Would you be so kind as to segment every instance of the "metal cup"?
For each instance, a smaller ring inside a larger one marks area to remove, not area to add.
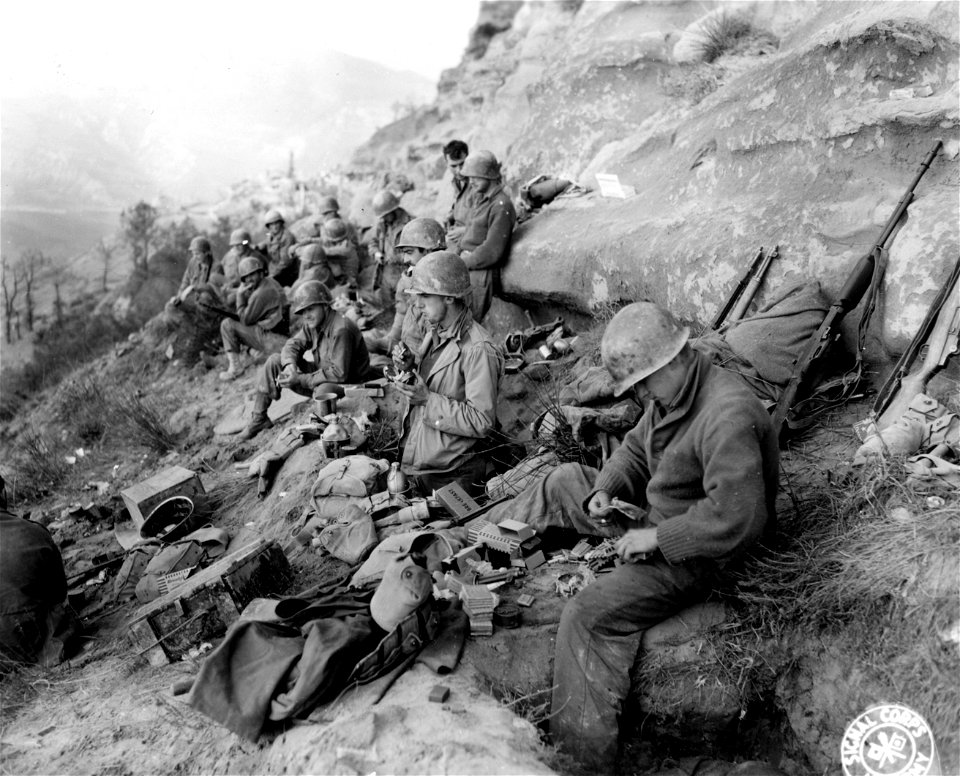
[[[338,395],[332,392],[315,394],[314,398],[317,409],[317,414],[322,418],[327,416],[336,412]]]

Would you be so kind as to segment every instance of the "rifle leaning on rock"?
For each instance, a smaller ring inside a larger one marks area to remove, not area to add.
[[[729,316],[731,323],[742,319],[748,307],[753,300],[773,260],[779,257],[779,246],[777,245],[772,251],[764,256],[761,249],[761,262],[754,270],[741,296]]]
[[[941,287],[917,333],[880,390],[873,406],[873,414],[877,421],[877,427],[882,430],[898,419],[906,410],[915,396],[926,391],[927,383],[946,363],[950,356],[958,352],[960,333],[960,298],[958,294],[958,279],[960,275],[960,258],[946,283]],[[911,372],[912,367],[924,345],[927,345],[927,353],[919,367]]]
[[[725,321],[730,312],[743,294],[749,283],[751,278],[755,276],[764,258],[763,248],[761,247],[752,261],[750,267],[741,279],[735,289],[711,324],[712,329],[717,330]]]
[[[801,419],[803,406],[825,392],[826,385],[819,385],[825,355],[840,336],[840,325],[845,315],[857,306],[869,288],[870,292],[861,317],[855,365],[836,381],[831,381],[830,387],[839,389],[839,395],[829,406],[844,402],[859,382],[862,371],[862,355],[866,330],[886,264],[886,244],[903,217],[914,197],[913,191],[942,147],[942,141],[938,140],[921,165],[914,179],[902,197],[870,253],[862,257],[847,280],[836,302],[831,306],[817,331],[810,339],[800,358],[795,361],[792,374],[779,399],[773,414],[773,424],[779,434],[785,425],[792,430],[806,428],[822,408],[808,413],[806,418]],[[811,393],[799,404],[796,397],[802,393]]]
[[[225,308],[212,304],[206,302],[198,301],[199,306],[210,312],[214,313],[221,316],[229,318],[236,321],[240,321],[238,314]]]

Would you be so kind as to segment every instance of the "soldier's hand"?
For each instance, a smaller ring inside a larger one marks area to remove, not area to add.
[[[605,524],[610,522],[608,516],[611,510],[611,497],[609,493],[603,490],[599,490],[593,495],[588,503],[587,508],[588,513],[591,517],[596,518],[600,524]]]
[[[294,365],[290,364],[285,366],[284,366],[277,378],[277,384],[281,387],[292,387],[291,382],[294,378],[296,374],[296,369]]]
[[[615,543],[615,548],[619,556],[626,562],[635,562],[646,559],[658,548],[657,529],[653,527],[651,528],[632,529],[623,534]]]
[[[415,378],[415,382],[409,385],[398,383],[394,383],[397,390],[408,399],[411,405],[421,405],[426,403],[429,397],[430,391],[422,377],[418,372],[414,372]]]
[[[413,352],[402,341],[392,348],[391,354],[394,366],[397,372],[412,371],[415,363],[415,357]]]

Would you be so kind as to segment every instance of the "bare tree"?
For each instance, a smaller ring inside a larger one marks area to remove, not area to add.
[[[110,265],[115,248],[106,244],[102,238],[98,243],[95,249],[103,264],[102,281],[102,291],[105,292],[108,290],[108,274]]]
[[[51,281],[53,285],[55,294],[53,305],[53,310],[56,323],[59,327],[63,322],[63,300],[61,288],[75,276],[66,265],[56,265],[51,272]]]
[[[40,250],[27,250],[21,257],[16,270],[19,275],[24,294],[25,312],[25,319],[27,330],[33,332],[35,319],[35,311],[34,288],[38,275],[38,271],[50,261]]]
[[[6,256],[1,256],[0,261],[0,285],[2,289],[4,308],[5,337],[8,344],[12,342],[12,327],[14,314],[18,314],[16,307],[16,300],[19,290],[19,279],[18,274],[7,260]]]
[[[145,275],[149,273],[148,263],[151,247],[154,243],[158,233],[157,221],[159,214],[158,210],[147,202],[141,200],[132,209],[121,211],[121,223],[125,237],[132,249],[132,258],[135,268],[142,270]]]

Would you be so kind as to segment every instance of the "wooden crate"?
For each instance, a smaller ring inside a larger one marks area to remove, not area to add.
[[[140,608],[128,625],[129,638],[136,652],[145,654],[152,665],[161,665],[179,660],[192,648],[202,642],[221,637],[247,604],[255,598],[275,596],[284,592],[293,581],[293,574],[288,561],[281,548],[274,542],[262,539],[224,557],[189,578],[165,595]]]
[[[192,497],[205,492],[202,482],[195,472],[180,466],[174,466],[163,470],[150,478],[121,491],[121,496],[135,526],[139,529],[152,510],[163,501],[173,496],[180,495]]]

